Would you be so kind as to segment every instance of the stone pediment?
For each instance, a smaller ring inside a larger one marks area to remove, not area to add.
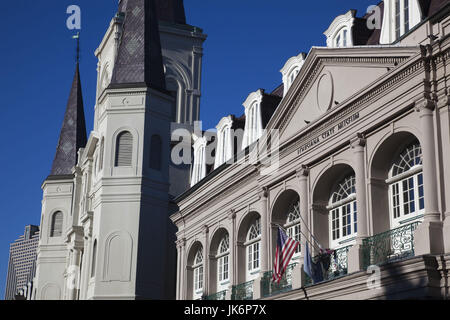
[[[316,121],[330,110],[344,103],[373,83],[378,79],[420,51],[418,47],[353,47],[351,48],[313,48],[309,54],[301,71],[270,121],[267,129],[280,129],[280,144],[299,133],[310,123]]]

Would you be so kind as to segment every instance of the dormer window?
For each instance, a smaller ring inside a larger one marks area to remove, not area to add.
[[[242,147],[243,150],[249,146],[257,141],[262,135],[263,131],[263,127],[261,113],[261,107],[263,95],[263,90],[258,90],[258,91],[251,93],[243,105],[245,109],[246,120],[243,140]]]
[[[420,6],[417,0],[384,0],[384,15],[380,41],[381,44],[391,44],[407,33],[421,21],[422,14]]]
[[[283,68],[280,72],[281,72],[283,77],[284,91],[284,96],[285,96],[297,77],[305,61],[306,54],[302,53],[300,55],[296,56],[293,57],[288,60]]]
[[[217,168],[232,158],[233,153],[232,150],[232,141],[231,137],[233,120],[231,116],[222,119],[216,127],[217,131],[217,142],[216,151],[215,164],[214,168]]]
[[[191,180],[191,186],[193,186],[202,180],[206,175],[206,143],[207,145],[206,137],[202,137],[200,138],[194,135],[194,161]]]
[[[355,17],[356,11],[352,10],[343,15],[338,16],[332,23],[328,29],[324,33],[327,38],[327,47],[336,48],[340,48],[353,46],[352,29],[355,21]]]

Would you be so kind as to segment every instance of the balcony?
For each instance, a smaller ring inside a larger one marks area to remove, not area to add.
[[[251,281],[244,283],[234,286],[233,285],[231,300],[253,300],[253,287],[254,281]]]
[[[264,274],[261,280],[261,294],[263,298],[265,298],[292,290],[292,281],[293,271],[298,264],[292,264],[288,266],[284,275],[280,283],[276,283],[272,281],[273,271],[269,271]]]
[[[380,265],[406,259],[415,256],[414,247],[414,233],[420,223],[419,221],[385,232],[363,240],[363,266],[365,270],[371,265]]]
[[[348,252],[352,246],[348,246],[346,247],[334,250],[334,254],[331,256],[330,267],[324,274],[323,281],[315,283],[314,284],[312,280],[309,276],[305,274],[305,287],[312,286],[312,285],[332,280],[345,276],[348,272]],[[317,257],[313,260],[317,260]]]
[[[213,301],[227,300],[226,299],[227,291],[225,290],[212,295],[206,297],[206,300]]]

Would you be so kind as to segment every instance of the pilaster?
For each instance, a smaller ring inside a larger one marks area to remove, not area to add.
[[[356,272],[362,270],[363,264],[363,251],[362,253],[363,240],[368,237],[368,225],[367,204],[366,181],[365,158],[365,154],[366,140],[363,134],[359,133],[349,142],[354,155],[354,163],[353,163],[355,174],[355,182],[357,202],[357,237],[355,245],[350,248],[348,255],[348,265],[349,273]]]
[[[422,132],[422,139],[421,143],[423,158],[424,191],[425,195],[425,212],[424,221],[417,229],[414,236],[415,255],[440,254],[444,252],[443,233],[443,223],[441,220],[441,214],[439,210],[438,197],[438,189],[436,165],[436,151],[434,135],[434,112],[436,107],[436,103],[428,98],[417,102],[415,107],[416,111],[420,113],[420,121]]]

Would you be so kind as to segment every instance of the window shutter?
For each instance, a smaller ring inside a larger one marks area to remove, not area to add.
[[[60,237],[62,234],[63,216],[61,212],[57,212],[53,215],[52,220],[51,231],[50,236],[53,237]]]
[[[133,142],[133,135],[129,132],[123,132],[118,136],[116,149],[115,166],[118,167],[131,167],[132,165]]]

